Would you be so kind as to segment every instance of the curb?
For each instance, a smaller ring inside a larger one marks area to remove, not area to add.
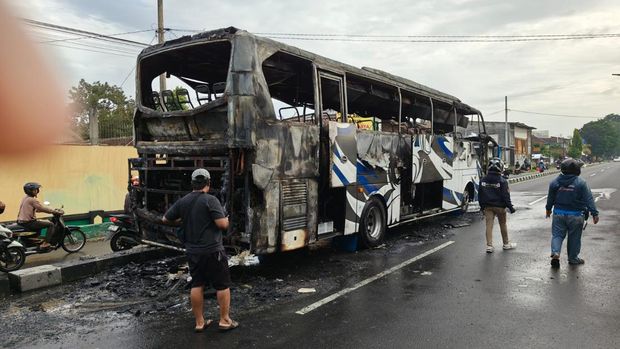
[[[9,278],[7,273],[0,273],[0,299],[9,296],[11,292]]]
[[[514,178],[509,178],[508,181],[509,184],[520,182],[533,179],[536,178],[559,173],[561,172],[558,170],[549,170],[542,173],[536,173],[528,175],[518,177]]]
[[[509,184],[516,183],[532,179],[549,175],[561,173],[561,171],[556,169],[557,170],[548,170],[542,173],[536,173],[519,177],[513,178],[509,178],[508,181]],[[604,162],[601,162],[597,163],[589,164],[588,167],[598,166],[599,165],[604,164]]]
[[[91,276],[98,273],[111,268],[127,264],[131,262],[141,262],[177,254],[174,252],[166,249],[149,247],[137,247],[129,250],[112,253],[102,256],[48,265],[43,265],[36,267],[24,269],[0,275],[0,298],[8,296],[12,293],[29,291],[57,285],[74,281]]]

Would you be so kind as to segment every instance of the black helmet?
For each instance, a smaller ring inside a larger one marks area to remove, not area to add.
[[[500,158],[491,158],[489,162],[487,169],[488,172],[493,172],[502,173],[504,170],[504,165]]]
[[[583,166],[583,162],[570,158],[569,158],[565,160],[560,164],[560,169],[563,174],[568,175],[575,175],[579,176],[581,172],[581,166]]]
[[[23,187],[24,193],[30,196],[34,196],[36,195],[35,190],[37,190],[42,186],[38,183],[34,182],[27,182]]]

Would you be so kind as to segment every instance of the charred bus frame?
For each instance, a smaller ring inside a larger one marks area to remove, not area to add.
[[[488,141],[481,113],[454,97],[403,78],[370,68],[358,68],[231,27],[180,38],[147,48],[137,57],[137,108],[134,120],[135,142],[139,157],[129,160],[129,171],[139,173],[140,185],[132,189],[133,207],[144,240],[171,245],[178,244],[173,228],[159,224],[161,215],[176,200],[191,190],[189,176],[196,167],[206,167],[212,174],[212,188],[230,214],[229,244],[249,248],[253,253],[263,254],[300,248],[323,238],[359,233],[363,244],[373,247],[382,242],[387,227],[433,215],[464,209],[477,196],[477,182],[481,173],[480,159],[485,160]],[[153,91],[154,81],[161,74],[174,76],[190,89],[180,87],[174,91]],[[461,134],[469,121],[468,115],[477,117],[480,133],[469,137]]]

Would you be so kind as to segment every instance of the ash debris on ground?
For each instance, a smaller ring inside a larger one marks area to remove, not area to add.
[[[184,255],[139,264],[131,263],[76,282],[34,293],[11,297],[0,304],[0,321],[12,324],[12,331],[0,332],[0,341],[8,347],[30,345],[36,343],[61,343],[64,335],[79,336],[94,332],[112,331],[117,328],[153,321],[178,321],[179,317],[187,318],[188,324],[192,324],[193,319],[190,312],[188,270]],[[362,250],[354,253],[335,250],[327,239],[310,248],[261,258],[259,265],[231,267],[232,287],[232,315],[238,318],[278,305],[282,305],[318,294],[327,294],[341,289],[360,279],[365,278],[369,268],[376,268],[369,255],[383,254],[394,257],[411,246],[448,238],[459,231],[455,228],[468,225],[475,217],[472,213],[461,216],[427,219],[417,223],[388,231],[384,245],[374,249]],[[205,313],[213,318],[217,318],[216,290],[206,287],[205,292]],[[299,293],[303,288],[316,290],[310,293]]]

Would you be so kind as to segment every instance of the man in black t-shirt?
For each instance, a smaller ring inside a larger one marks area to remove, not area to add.
[[[163,222],[167,223],[182,222],[183,235],[191,277],[191,289],[190,296],[192,308],[196,323],[195,332],[201,332],[210,324],[212,320],[205,321],[203,314],[204,292],[204,286],[209,280],[216,290],[220,311],[219,330],[228,330],[236,328],[239,324],[230,318],[229,314],[230,304],[230,288],[231,282],[227,258],[222,241],[222,231],[228,229],[229,224],[228,219],[218,199],[208,193],[210,186],[210,173],[205,169],[197,169],[192,173],[191,182],[193,191],[176,202],[164,215]]]

